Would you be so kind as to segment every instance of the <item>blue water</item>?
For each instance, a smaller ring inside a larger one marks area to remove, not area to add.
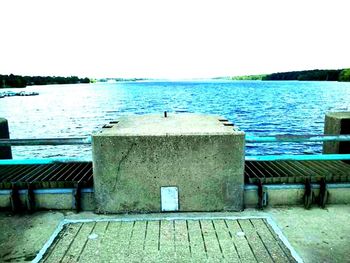
[[[233,122],[248,134],[264,135],[271,134],[323,134],[324,114],[329,111],[350,111],[350,83],[326,82],[305,82],[285,81],[281,82],[239,81],[203,81],[181,82],[159,82],[128,82],[111,84],[105,83],[74,85],[31,86],[25,90],[30,91],[37,91],[41,95],[32,97],[12,97],[0,99],[0,116],[9,119],[11,138],[72,137],[89,135],[93,132],[99,130],[102,125],[125,114],[137,114],[171,112],[190,112],[216,114],[224,116]],[[55,157],[67,156],[72,157],[91,157],[91,147],[73,146],[65,146],[53,147],[41,146],[43,147],[13,147],[14,158]],[[320,153],[322,148],[320,143],[296,144],[285,143],[283,144],[265,144],[247,145],[247,155],[261,154],[302,153]]]

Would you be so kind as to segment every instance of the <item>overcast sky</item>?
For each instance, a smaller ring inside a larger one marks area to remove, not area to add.
[[[223,1],[219,0],[205,1],[181,0],[171,1],[163,0],[85,1],[71,0],[0,0],[0,74],[49,75],[73,75],[92,77],[200,78],[205,77],[244,75],[319,68],[324,69],[350,67],[350,1],[346,0],[235,0]]]

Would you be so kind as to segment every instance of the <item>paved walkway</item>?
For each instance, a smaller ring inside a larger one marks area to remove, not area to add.
[[[99,221],[91,222],[78,221],[65,224],[55,240],[45,252],[42,262],[94,262],[98,261],[103,262],[201,262],[205,261],[214,262],[296,262],[288,249],[266,219],[258,218],[250,219],[207,219],[195,220],[191,219],[171,220]]]
[[[244,262],[251,262],[249,259],[265,262],[293,260],[269,222],[264,219],[246,219],[246,217],[258,217],[271,218],[277,225],[297,253],[306,262],[349,262],[348,249],[350,242],[350,206],[331,206],[326,209],[312,208],[311,210],[295,207],[269,209],[262,212],[250,209],[240,213],[202,213],[180,214],[122,215],[104,216],[87,212],[76,214],[69,212],[39,212],[31,215],[11,216],[7,213],[0,213],[0,262],[23,262],[33,260],[61,223],[63,229],[44,257],[48,262],[57,262],[57,258],[62,258],[67,262],[99,262],[121,257],[131,259],[135,262],[140,262],[143,257],[145,262],[158,260],[165,261],[184,261],[191,258],[200,261],[221,262],[226,260],[232,262],[237,258]],[[63,219],[69,220],[63,225]],[[236,221],[235,217],[241,218]]]

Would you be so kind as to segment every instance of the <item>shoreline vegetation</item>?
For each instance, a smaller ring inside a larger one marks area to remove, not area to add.
[[[331,70],[317,70],[319,69],[313,70],[296,71],[286,72],[281,72],[269,74],[251,75],[222,78],[222,79],[235,80],[260,80],[265,81],[263,80],[274,81],[292,80],[303,81],[331,81],[350,82],[350,68],[347,69]]]
[[[288,80],[299,81],[331,81],[350,82],[350,68],[345,69],[331,70],[318,70],[320,69],[312,70],[297,71],[285,72],[281,72],[269,74],[250,75],[229,77],[218,77],[212,79],[219,80],[234,80],[267,81],[284,81]],[[80,78],[76,76],[65,77],[53,76],[24,76],[11,74],[9,75],[0,75],[0,89],[5,88],[23,88],[27,86],[38,85],[68,84],[90,83],[101,82],[114,83],[122,81],[136,81],[153,80],[146,78],[108,78],[100,79]]]
[[[75,76],[66,77],[48,76],[27,76],[15,75],[12,74],[8,75],[0,75],[0,89],[3,88],[23,88],[27,86],[37,85],[41,85],[64,84],[72,84],[85,83],[89,83],[92,81],[88,78],[79,78]]]

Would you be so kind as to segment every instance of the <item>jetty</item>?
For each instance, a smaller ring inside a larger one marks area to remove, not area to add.
[[[105,125],[90,137],[74,138],[10,139],[6,120],[0,118],[0,208],[9,212],[0,213],[1,231],[4,235],[0,238],[0,260],[6,261],[17,260],[39,262],[198,262],[343,262],[348,260],[347,249],[350,239],[346,234],[350,229],[347,223],[350,218],[350,149],[349,112],[330,113],[325,116],[325,133],[317,135],[297,135],[259,136],[247,135],[225,117],[196,114],[165,114],[122,117]],[[12,147],[39,145],[92,145],[92,159],[12,159]],[[323,142],[323,154],[311,155],[267,155],[245,156],[245,144],[274,143],[289,143]]]

